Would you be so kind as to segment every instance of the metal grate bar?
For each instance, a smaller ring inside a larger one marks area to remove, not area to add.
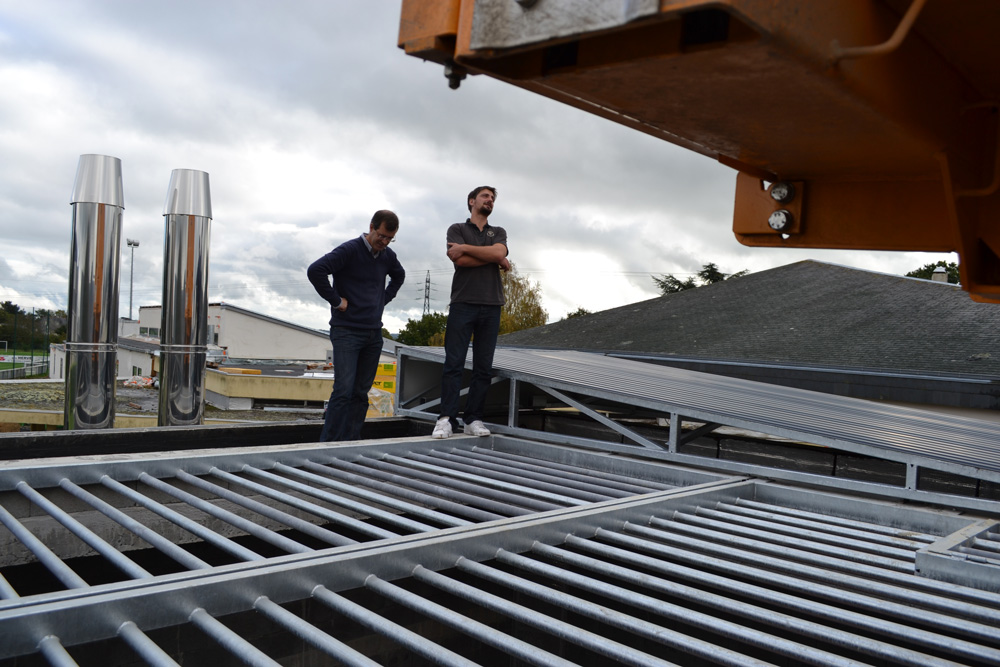
[[[137,627],[135,623],[128,621],[121,625],[118,632],[119,636],[149,664],[158,667],[180,667],[177,663]]]
[[[0,600],[11,599],[16,599],[20,597],[16,591],[2,574],[0,574]]]
[[[544,511],[562,508],[561,504],[536,500],[513,493],[486,488],[478,484],[459,481],[448,477],[417,471],[409,467],[362,456],[360,460],[361,465],[391,476],[398,483],[418,489],[430,494],[443,496],[457,501],[487,508],[493,511],[503,513],[509,516],[527,513],[533,511]]]
[[[244,487],[252,491],[323,519],[328,522],[353,527],[357,524],[368,525],[363,523],[286,493],[281,492],[269,487],[234,475],[216,468],[211,468],[210,474],[232,485]],[[341,536],[342,544],[356,544],[357,540]],[[386,531],[386,537],[395,535]]]
[[[237,657],[244,663],[253,667],[282,667],[279,663],[271,658],[212,616],[202,608],[197,608],[190,615],[190,621],[202,631],[233,655]]]
[[[435,664],[456,667],[476,667],[476,663],[380,616],[371,611],[336,594],[322,586],[317,586],[313,591],[313,597],[332,609],[382,636],[386,637]]]
[[[135,563],[52,502],[24,482],[20,482],[16,486],[17,490],[106,559],[123,573],[135,579],[151,578],[153,575]]]
[[[896,540],[891,546],[869,539],[848,538],[824,527],[817,530],[791,527],[763,520],[752,519],[727,511],[719,505],[711,507],[702,507],[697,510],[697,515],[730,525],[735,530],[749,529],[766,530],[774,534],[793,536],[810,540],[817,543],[833,544],[841,546],[848,546],[857,550],[905,560],[915,559],[915,549],[923,545],[915,542]]]
[[[923,542],[929,544],[935,542],[940,536],[927,533],[922,533],[911,530],[904,530],[857,520],[849,519],[821,513],[777,505],[742,498],[737,501],[736,506],[756,509],[767,513],[774,518],[785,517],[795,517],[816,522],[820,524],[858,529],[868,535],[879,534],[895,537],[905,535],[908,539]]]
[[[850,627],[948,654],[976,659],[986,657],[1000,665],[1000,650],[991,649],[952,637],[917,628],[934,627],[956,635],[1000,645],[1000,629],[971,621],[961,615],[953,616],[844,590],[750,566],[699,555],[694,568],[662,560],[683,550],[663,547],[650,539],[629,537],[598,530],[600,539],[607,537],[620,547],[607,547],[573,537],[567,538],[567,543],[641,567],[652,569],[674,580],[681,579],[690,583],[701,602],[708,605],[710,594],[705,589],[721,591],[723,595],[718,597],[719,609],[731,611],[732,599],[746,598],[757,602],[763,608],[778,606],[789,612],[824,620],[832,624]],[[650,556],[640,556],[625,550],[623,546]],[[869,617],[857,609],[874,614]]]
[[[771,664],[747,655],[684,634],[676,631],[553,588],[550,584],[566,583],[586,588],[599,594],[607,594],[628,605],[656,607],[652,598],[619,590],[591,579],[570,573],[500,549],[497,553],[497,561],[543,576],[543,581],[532,581],[481,563],[475,563],[464,559],[458,563],[458,569],[512,590],[522,595],[529,596],[617,629],[713,663],[733,667]],[[834,665],[838,664],[838,657],[802,645],[797,651],[798,656]],[[703,617],[722,627],[732,625],[720,620]],[[849,661],[839,661],[840,667],[848,667]],[[678,621],[683,614],[675,613],[670,615]],[[706,629],[713,629],[711,623],[706,623]],[[641,605],[645,600],[654,604]]]
[[[158,533],[65,478],[58,484],[67,492],[98,510],[103,514],[188,569],[209,569],[211,565],[171,542]]]
[[[261,555],[213,531],[169,508],[159,503],[145,495],[105,475],[101,479],[102,484],[180,527],[211,545],[240,560],[247,561],[256,561],[265,559]]]
[[[88,583],[78,575],[26,528],[0,504],[0,520],[7,528],[35,557],[51,573],[68,588],[88,588]],[[19,597],[16,594],[10,597]]]
[[[786,543],[819,552],[834,554],[848,554],[859,561],[887,563],[891,561],[898,561],[894,566],[912,572],[915,556],[913,552],[900,549],[877,549],[851,550],[853,546],[864,547],[868,546],[859,541],[842,540],[831,540],[820,534],[815,541],[807,530],[797,534],[793,537],[783,533],[735,525],[731,522],[703,516],[700,508],[697,514],[678,512],[671,517],[674,522],[687,523],[702,530],[710,530]],[[663,519],[653,519],[654,525],[662,525]]]
[[[418,528],[424,525],[371,506],[280,476],[271,472],[247,466],[242,471],[247,474],[272,483],[296,490],[345,509],[376,518],[406,532],[423,532]],[[341,523],[370,537],[377,539],[398,537],[397,533],[344,515]],[[316,475],[279,464],[274,468],[283,473],[320,484],[324,481]],[[337,491],[342,489],[338,486],[333,486]]]
[[[553,590],[550,585],[571,586],[625,604],[647,614],[653,613],[671,622],[676,629],[667,631],[661,626],[621,614],[628,621],[617,624],[623,629],[645,635],[671,648],[714,663],[739,667],[749,664],[766,664],[743,653],[682,633],[679,628],[687,626],[719,636],[725,641],[740,641],[752,646],[765,645],[779,655],[813,664],[852,666],[855,662],[811,646],[767,633],[757,627],[747,627],[675,604],[506,551],[499,551],[497,560],[541,577],[548,586],[480,565],[477,574],[497,583],[501,583],[523,594],[531,595],[591,618],[607,617],[606,606],[583,600],[566,593]],[[643,576],[620,566],[573,554],[565,550],[537,544],[531,551],[557,561],[635,583]],[[647,576],[641,589],[676,598],[698,599],[698,591]],[[763,625],[774,625],[779,619],[767,609],[756,609],[744,604],[745,616]],[[814,637],[824,637],[825,627],[816,625]],[[794,623],[794,619],[780,619],[785,630]],[[611,568],[622,569],[612,575]]]
[[[39,643],[38,647],[40,651],[49,663],[55,667],[77,667],[78,664],[71,656],[62,645],[57,637],[50,635],[43,638]]]
[[[399,509],[414,508],[407,511],[427,519],[440,517],[440,523],[446,526],[470,525],[474,521],[488,521],[505,518],[501,515],[434,497],[366,476],[363,468],[339,461],[329,461],[321,465],[313,462],[307,463],[304,467],[324,476],[325,484],[335,484],[327,476],[342,480],[348,488],[356,489],[355,493],[369,493],[358,486],[365,486],[383,493],[423,504],[444,511],[451,512],[453,516],[408,502],[387,498],[385,505]],[[472,520],[460,518],[464,516]],[[354,472],[355,468],[361,472]]]
[[[294,541],[231,512],[199,498],[172,485],[166,483],[146,473],[140,473],[138,480],[156,489],[186,503],[251,535],[289,553],[310,553],[313,549]]]
[[[540,485],[527,483],[523,477],[508,475],[506,480],[494,475],[487,475],[480,469],[473,468],[473,472],[469,472],[467,465],[464,471],[452,463],[441,461],[425,462],[426,457],[411,453],[405,458],[388,455],[381,457],[379,461],[385,463],[394,463],[404,468],[409,468],[427,475],[427,479],[434,478],[462,481],[482,493],[488,489],[510,494],[510,499],[524,502],[527,498],[564,506],[573,506],[586,502],[575,496],[571,497],[565,494],[565,488],[556,488],[552,490],[541,489]],[[600,501],[608,498],[599,496]]]
[[[556,571],[549,574],[605,595],[614,592],[616,600],[665,617],[721,636],[722,641],[737,639],[751,646],[765,646],[776,653],[810,664],[833,665],[857,665],[856,659],[834,654],[815,646],[848,647],[865,655],[910,665],[941,665],[949,662],[883,641],[841,629],[836,612],[829,618],[831,625],[821,623],[790,614],[787,607],[756,598],[760,605],[742,601],[743,594],[728,596],[707,590],[703,586],[687,585],[676,580],[689,581],[687,569],[620,549],[574,538],[566,542],[576,548],[583,548],[602,557],[597,559],[572,553],[564,549],[539,545],[532,551],[567,564],[635,585],[639,584],[649,595],[599,582],[591,584],[577,575]],[[729,621],[707,614],[703,616],[697,611],[680,604],[672,604],[671,600],[721,612]],[[800,641],[774,636],[762,631],[761,627],[798,637]],[[869,619],[868,630],[878,630],[882,623],[875,619]],[[915,635],[919,633],[903,627],[902,631]],[[741,625],[734,619],[742,619],[747,625]],[[653,571],[651,576],[642,570]]]
[[[822,520],[822,515],[814,514],[815,519],[806,519],[801,516],[791,517],[780,512],[748,508],[742,503],[731,504],[721,503],[715,506],[715,511],[728,513],[737,524],[754,526],[769,525],[775,531],[795,535],[802,535],[804,530],[812,535],[826,535],[828,540],[836,541],[840,538],[858,539],[868,544],[879,545],[908,550],[918,549],[937,540],[936,536],[916,534],[905,531],[894,531],[885,528],[877,531],[870,530],[865,527],[846,527]]]
[[[341,546],[356,543],[355,541],[282,511],[190,474],[180,469],[177,473],[177,478],[191,485],[214,494],[219,497],[241,506],[328,544],[335,546]]]
[[[334,461],[323,465],[308,461],[303,467],[312,472],[308,472],[282,464],[277,465],[275,469],[283,473],[294,476],[346,493],[378,503],[407,514],[413,514],[426,521],[442,522],[445,526],[468,525],[470,523],[413,503],[393,498],[384,494],[400,495],[392,485],[386,485],[378,489],[379,493],[374,493],[331,478],[337,476],[329,472],[337,472],[332,466],[340,462]],[[355,504],[357,511],[371,515],[410,532],[418,533],[436,530],[435,526],[389,512],[379,511],[367,505]],[[408,499],[419,502],[427,498],[418,495]]]
[[[766,567],[770,571],[824,584],[876,595],[899,602],[955,615],[963,615],[972,620],[1000,627],[1000,596],[979,590],[882,568],[816,554],[811,552],[763,542],[731,539],[720,545],[718,535],[707,535],[700,539],[690,534],[669,532],[626,523],[624,532],[653,540],[665,554],[671,546],[671,557],[698,568],[702,557],[715,557],[744,567],[751,564]],[[607,540],[627,544],[622,537],[605,536]]]
[[[400,605],[420,613],[496,649],[503,651],[513,659],[541,667],[571,667],[575,664],[514,637],[440,605],[372,575],[366,578],[365,587]]]
[[[623,664],[644,667],[655,665],[661,667],[678,667],[674,664],[553,617],[536,611],[425,568],[418,565],[413,571],[414,578],[457,597],[502,614],[510,618],[592,651],[603,657],[613,659]],[[456,565],[461,567],[467,560],[461,557]]]
[[[273,621],[277,623],[297,636],[349,667],[379,667],[377,663],[312,625],[308,623],[289,611],[281,607],[266,597],[259,597],[254,604],[254,608]]]
[[[484,449],[477,447],[470,451],[451,450],[455,454],[473,457],[483,460],[500,459],[509,462],[523,470],[533,470],[543,472],[555,471],[569,479],[593,483],[595,479],[600,480],[603,486],[622,491],[628,494],[640,494],[676,488],[672,485],[635,478],[599,470],[589,469],[501,451]]]
[[[454,471],[477,474],[484,477],[505,482],[517,482],[522,486],[529,487],[552,493],[558,493],[570,496],[579,501],[590,502],[598,502],[611,498],[629,495],[621,492],[611,495],[599,493],[585,488],[585,484],[575,484],[562,479],[558,484],[551,481],[559,478],[522,472],[518,474],[510,472],[510,467],[480,462],[475,464],[465,462],[459,457],[440,452],[432,452],[428,455],[412,454],[411,460],[434,464]]]
[[[482,470],[488,470],[506,473],[524,480],[534,480],[590,494],[596,497],[625,497],[636,493],[636,489],[624,490],[611,484],[602,484],[596,479],[592,479],[583,474],[562,472],[555,468],[549,468],[496,457],[483,456],[480,452],[457,450],[445,451],[433,450],[427,454]]]
[[[474,494],[460,492],[446,487],[437,478],[430,482],[425,482],[404,474],[397,474],[377,469],[369,462],[364,466],[342,461],[330,461],[325,466],[349,470],[363,476],[383,481],[414,492],[428,505],[436,506],[438,499],[452,502],[456,510],[466,506],[490,512],[489,516],[498,519],[514,515],[531,514],[531,510],[521,508],[498,502],[490,501]]]

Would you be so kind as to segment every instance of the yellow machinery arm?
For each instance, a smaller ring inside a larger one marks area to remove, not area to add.
[[[441,63],[454,88],[467,73],[489,75],[709,156],[738,170],[733,230],[740,243],[756,246],[939,251],[958,251],[963,287],[977,300],[1000,302],[1000,40],[1000,0],[403,0],[399,44],[408,54]]]

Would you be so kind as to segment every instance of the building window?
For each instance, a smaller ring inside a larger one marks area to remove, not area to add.
[[[148,335],[149,333],[149,328],[147,327],[140,327],[139,330],[140,335]]]
[[[158,337],[159,335],[159,328],[155,328],[151,327],[149,329],[149,335],[153,337]]]

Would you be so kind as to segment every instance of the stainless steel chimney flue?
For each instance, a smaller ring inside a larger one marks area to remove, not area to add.
[[[164,209],[165,225],[163,294],[161,320],[160,374],[158,426],[196,425],[204,422],[204,393],[208,327],[208,273],[210,226],[212,215],[208,172],[176,168],[171,175]]]
[[[64,429],[93,429],[113,427],[115,414],[116,355],[118,331],[120,240],[124,205],[121,160],[115,157],[89,154],[80,156],[71,199],[72,217],[66,358]]]

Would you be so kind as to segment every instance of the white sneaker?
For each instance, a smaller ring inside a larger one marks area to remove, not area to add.
[[[441,439],[449,438],[452,434],[452,428],[449,417],[442,417],[437,420],[430,438]]]
[[[469,424],[466,424],[464,428],[465,433],[480,437],[484,437],[492,434],[485,426],[481,420],[475,420]]]

